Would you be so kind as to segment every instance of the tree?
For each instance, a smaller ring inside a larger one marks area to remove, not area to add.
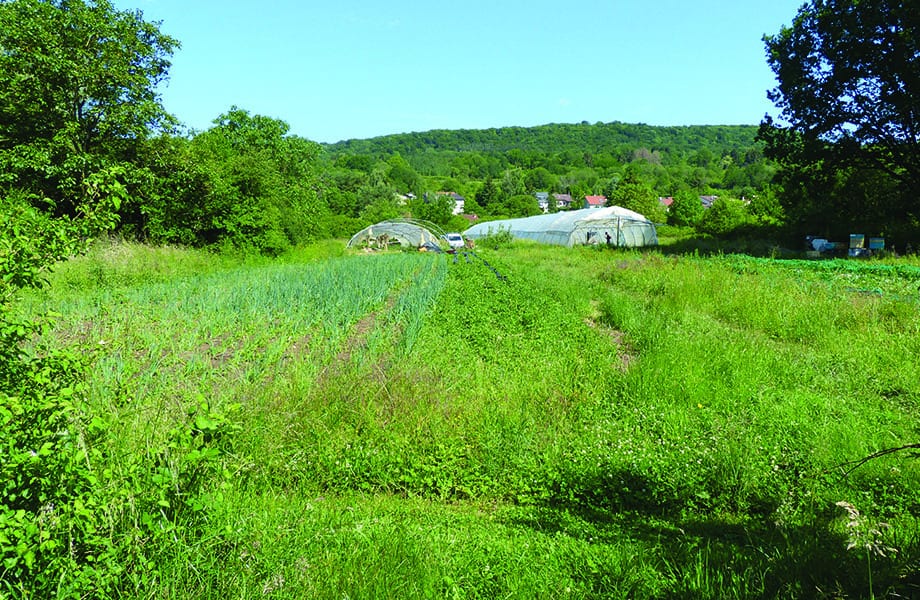
[[[476,196],[467,196],[465,199],[463,212],[466,214],[473,214],[477,215],[483,212],[483,207],[479,203],[476,198]]]
[[[772,189],[766,187],[761,193],[756,194],[752,197],[748,206],[748,211],[757,225],[775,227],[783,225],[785,220],[785,215],[782,207]]]
[[[493,179],[488,178],[474,196],[476,201],[487,213],[493,213],[500,202],[500,192]]]
[[[524,174],[520,168],[512,168],[505,171],[502,176],[501,180],[499,184],[499,188],[504,199],[517,195],[526,194],[526,187],[524,179]]]
[[[403,216],[402,210],[391,194],[390,197],[377,197],[372,202],[365,206],[361,213],[360,218],[363,225],[367,225],[396,218]]]
[[[527,172],[524,177],[525,187],[529,193],[554,189],[559,179],[543,167],[537,167],[536,169]]]
[[[698,194],[694,191],[690,190],[681,190],[675,196],[668,213],[668,222],[675,225],[682,226],[696,226],[702,217],[705,209],[703,207]]]
[[[412,193],[416,196],[421,196],[423,192],[423,180],[407,161],[398,154],[395,154],[387,159],[388,168],[387,171],[387,181],[396,188],[398,192],[405,194]]]
[[[213,127],[189,140],[167,136],[143,144],[146,168],[152,172],[152,183],[140,191],[145,195],[138,209],[143,234],[153,241],[194,245],[224,244],[238,248],[255,249],[267,254],[278,254],[293,244],[304,243],[325,235],[329,208],[316,192],[325,190],[315,170],[320,150],[318,145],[302,138],[287,135],[289,127],[284,121],[250,113],[233,106],[229,111],[216,119]]]
[[[506,199],[503,203],[504,213],[511,217],[523,217],[537,215],[542,213],[537,200],[535,196],[528,194],[517,194]]]
[[[107,167],[131,168],[130,157],[135,144],[155,130],[169,126],[173,122],[160,104],[156,86],[167,77],[168,58],[179,42],[159,31],[158,25],[144,21],[140,12],[116,11],[109,0],[10,0],[0,3],[0,174],[0,186],[25,190],[34,197],[48,200],[56,214],[76,214],[79,204],[88,199],[87,178],[96,173],[114,172]]]
[[[417,198],[410,202],[411,215],[415,218],[432,222],[441,227],[446,227],[452,219],[455,202],[451,196],[439,194],[429,194],[428,197]]]
[[[718,198],[704,214],[699,225],[699,229],[707,233],[718,236],[727,236],[750,224],[750,218],[745,204],[738,199],[726,198]]]
[[[651,189],[642,179],[637,168],[630,164],[624,171],[622,178],[611,192],[608,203],[635,211],[656,222],[664,222],[664,217],[663,211],[656,196]]]
[[[879,169],[908,189],[920,189],[920,35],[920,5],[902,0],[812,0],[799,10],[791,26],[782,28],[778,34],[764,38],[769,65],[778,78],[778,86],[767,95],[781,110],[781,120],[788,124],[787,128],[780,127],[768,116],[762,124],[761,136],[767,143],[767,154],[790,165],[793,161],[817,163],[823,161],[832,169],[852,167]],[[914,197],[911,209],[920,209]]]

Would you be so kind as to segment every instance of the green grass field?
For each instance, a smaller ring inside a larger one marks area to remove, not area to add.
[[[101,564],[119,575],[98,587],[98,595],[147,598],[847,598],[920,597],[920,462],[908,452],[889,453],[848,472],[848,463],[884,449],[920,442],[920,267],[917,262],[795,261],[520,245],[458,257],[417,253],[347,256],[337,242],[309,248],[278,261],[238,261],[186,250],[155,249],[123,243],[103,246],[58,268],[48,289],[23,299],[22,311],[51,310],[61,315],[49,341],[77,347],[92,360],[82,406],[89,460],[98,480],[113,550]]]

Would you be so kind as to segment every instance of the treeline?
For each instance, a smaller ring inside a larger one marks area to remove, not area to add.
[[[436,131],[385,136],[366,140],[351,140],[325,146],[328,174],[336,182],[372,178],[397,192],[419,196],[437,191],[452,191],[466,197],[466,211],[483,217],[524,216],[539,211],[534,193],[539,192],[569,194],[578,206],[585,195],[603,195],[662,223],[669,219],[659,197],[683,198],[698,205],[702,194],[736,200],[746,206],[752,199],[771,203],[772,222],[782,214],[769,187],[776,169],[763,155],[755,126],[707,126],[665,127],[619,123],[581,123],[476,130]],[[669,217],[680,224],[693,224],[704,215],[700,206]],[[758,221],[752,213],[750,220],[745,214],[736,225]]]
[[[417,153],[401,153],[427,134],[410,134],[349,143],[342,146],[324,146],[291,134],[286,122],[234,107],[216,118],[211,128],[188,136],[167,133],[138,142],[120,178],[127,188],[127,201],[120,207],[120,234],[156,243],[222,247],[278,254],[295,245],[329,237],[346,237],[368,224],[403,215],[428,220],[446,229],[464,229],[469,222],[454,214],[455,199],[439,192],[453,192],[465,198],[465,212],[484,218],[527,216],[540,212],[536,192],[570,194],[578,208],[586,195],[604,195],[617,204],[637,211],[660,223],[696,225],[712,233],[725,234],[757,221],[748,203],[776,202],[768,189],[774,171],[754,140],[755,127],[658,128],[644,125],[555,125],[514,129],[515,147],[502,130],[435,132],[434,137],[458,143],[503,149],[487,151],[427,148]],[[719,196],[721,203],[737,203],[727,225],[702,210],[699,195]],[[573,131],[580,133],[574,139],[592,139],[590,150],[575,150]],[[675,197],[678,205],[668,214],[658,198]],[[767,211],[773,218],[781,214],[775,206]]]
[[[533,190],[601,194],[606,183],[597,181],[621,174],[626,165],[635,164],[646,180],[664,196],[672,195],[683,188],[695,188],[702,194],[715,189],[728,190],[749,195],[769,184],[773,171],[756,140],[757,126],[709,126],[663,127],[615,122],[611,123],[552,124],[527,128],[513,127],[478,130],[435,131],[385,136],[366,140],[351,140],[325,146],[329,156],[339,166],[367,169],[373,160],[398,155],[420,176],[432,178],[456,178],[461,188],[468,179],[478,182],[500,178],[508,169],[520,169]],[[468,195],[476,191],[467,188]]]
[[[693,226],[715,235],[778,235],[785,232],[834,234],[862,225],[879,234],[899,224],[915,227],[914,166],[884,163],[869,173],[862,167],[868,158],[917,154],[898,145],[893,152],[856,153],[851,142],[817,150],[786,130],[745,125],[662,127],[617,122],[566,124],[472,130],[436,130],[321,145],[292,134],[283,120],[232,107],[204,131],[185,133],[160,104],[155,87],[167,77],[171,53],[180,45],[136,12],[117,11],[108,0],[57,2],[50,0],[0,1],[0,159],[0,196],[57,218],[88,215],[104,196],[120,195],[119,233],[149,242],[235,248],[273,254],[315,239],[346,236],[370,223],[402,215],[430,220],[448,229],[463,229],[468,222],[454,215],[454,201],[442,191],[465,197],[465,212],[484,218],[527,216],[540,210],[535,193],[569,194],[577,208],[586,195],[599,195],[658,221]],[[707,211],[700,204],[701,196],[718,198]],[[863,162],[844,164],[839,157],[855,156]],[[658,198],[674,199],[667,212]]]
[[[286,121],[232,107],[203,132],[183,132],[178,120],[164,111],[155,89],[168,75],[170,56],[180,43],[143,19],[142,13],[116,10],[109,0],[15,0],[0,3],[0,152],[0,194],[6,203],[56,218],[79,218],[91,214],[108,199],[117,198],[117,234],[153,243],[228,248],[274,255],[316,239],[348,236],[368,224],[401,215],[430,220],[447,229],[463,229],[469,223],[454,214],[455,200],[438,192],[451,192],[466,198],[465,211],[483,218],[525,216],[540,211],[535,192],[569,194],[577,207],[586,195],[601,195],[663,223],[668,218],[657,198],[685,199],[690,211],[672,211],[671,220],[696,224],[700,194],[747,200],[770,197],[769,186],[775,170],[756,141],[754,126],[668,127],[607,123],[428,132],[322,145],[292,134]]]
[[[204,131],[187,133],[160,106],[155,87],[168,75],[170,54],[180,45],[136,12],[117,11],[107,0],[61,3],[48,0],[17,0],[0,4],[0,189],[5,198],[55,217],[85,216],[104,195],[121,194],[118,233],[149,242],[238,249],[273,254],[316,239],[347,236],[368,224],[401,215],[425,219],[451,230],[464,229],[469,222],[454,214],[453,194],[465,198],[464,212],[483,218],[518,217],[540,212],[536,193],[569,194],[578,208],[586,195],[599,195],[661,223],[692,226],[712,235],[779,235],[791,232],[831,233],[867,222],[876,234],[892,222],[890,178],[848,179],[849,187],[839,185],[841,168],[810,176],[815,169],[781,152],[772,129],[745,125],[663,127],[618,122],[566,124],[472,130],[438,130],[322,144],[291,134],[286,121],[232,107]],[[699,198],[716,199],[705,211]],[[785,147],[798,148],[792,139]]]
[[[745,150],[755,145],[756,126],[743,125],[731,126],[682,126],[666,127],[616,122],[590,124],[584,121],[579,124],[550,124],[532,127],[507,127],[476,130],[435,130],[419,133],[396,134],[361,140],[349,140],[327,145],[331,155],[395,153],[411,156],[428,151],[465,153],[472,152],[487,154],[513,152],[544,154],[548,153],[603,154],[616,157],[622,162],[628,161],[636,148],[646,148],[676,156],[687,156],[704,148],[718,152]]]

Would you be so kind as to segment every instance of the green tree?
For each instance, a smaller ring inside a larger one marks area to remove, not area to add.
[[[608,198],[608,205],[612,204],[623,207],[641,214],[655,222],[663,222],[665,217],[657,197],[651,189],[640,176],[639,171],[634,165],[627,165],[622,177]]]
[[[364,208],[361,212],[360,218],[363,225],[369,225],[375,223],[392,219],[403,216],[403,210],[396,202],[394,196],[388,197],[379,197],[375,199]]]
[[[526,194],[526,188],[523,171],[519,168],[513,168],[505,171],[502,176],[499,186],[502,196],[506,199],[516,195]]]
[[[133,167],[130,159],[137,143],[155,130],[170,126],[173,122],[160,104],[156,86],[167,77],[168,58],[179,42],[159,31],[158,25],[144,21],[140,12],[116,11],[109,0],[10,0],[0,3],[0,186],[25,190],[35,198],[47,199],[55,214],[75,215],[91,193],[86,184],[88,178],[115,165],[127,171]]]
[[[387,173],[387,181],[396,188],[397,191],[404,194],[412,192],[416,197],[423,195],[423,181],[421,177],[399,154],[395,154],[387,159],[388,168]]]
[[[728,236],[750,224],[750,220],[746,205],[741,200],[730,198],[718,198],[713,203],[711,207],[705,211],[698,228],[707,233],[718,236]]]
[[[758,225],[762,225],[772,227],[777,227],[785,224],[785,213],[774,191],[770,188],[766,188],[760,193],[753,195],[748,206],[748,211]]]
[[[690,190],[681,190],[675,196],[672,204],[668,212],[668,222],[675,225],[682,226],[696,226],[702,217],[705,209],[703,207],[698,194],[694,191]]]
[[[537,167],[537,168],[527,172],[524,177],[524,181],[526,190],[531,193],[539,191],[546,191],[554,189],[558,182],[558,178],[543,167]]]
[[[537,200],[535,196],[528,194],[518,194],[506,199],[503,203],[504,210],[503,213],[511,217],[523,217],[536,215],[542,213]]]
[[[691,154],[688,160],[688,163],[693,166],[705,169],[709,167],[715,160],[715,156],[709,148],[704,146]]]
[[[367,181],[367,176],[361,172],[335,167],[320,171],[319,177],[322,182],[323,197],[331,212],[336,215],[342,215],[350,217],[357,217],[362,207],[359,201],[358,192]]]
[[[495,184],[494,180],[490,178],[486,180],[482,186],[477,192],[475,196],[475,200],[483,209],[488,214],[493,214],[497,208],[500,202],[500,196],[501,192]]]
[[[469,196],[465,198],[464,207],[464,213],[469,214],[475,214],[477,215],[483,212],[483,208],[477,200],[476,196]]]
[[[410,204],[412,216],[419,219],[430,221],[443,228],[447,226],[452,219],[455,202],[453,198],[449,196],[437,194],[429,194],[428,198],[416,198]]]
[[[759,134],[767,143],[766,155],[779,160],[786,169],[799,171],[798,175],[783,174],[788,183],[787,206],[798,212],[790,203],[802,198],[798,192],[803,186],[826,191],[838,172],[850,170],[877,170],[901,185],[900,198],[884,208],[893,220],[920,216],[920,202],[915,191],[920,188],[920,77],[920,13],[915,2],[896,0],[812,0],[800,8],[791,26],[783,27],[778,34],[764,37],[768,62],[779,83],[768,95],[781,111],[783,126],[766,117]]]
[[[337,195],[317,175],[318,145],[305,139],[286,135],[289,127],[282,121],[248,113],[235,107],[215,121],[215,126],[191,139],[165,134],[138,144],[137,159],[145,167],[134,171],[130,181],[130,200],[122,210],[125,229],[154,242],[192,245],[229,244],[239,248],[254,248],[266,253],[278,253],[292,244],[305,243],[328,234],[329,210],[323,198],[330,197],[343,203],[351,202],[355,195]]]

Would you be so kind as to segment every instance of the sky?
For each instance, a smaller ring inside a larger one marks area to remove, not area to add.
[[[765,94],[777,84],[768,66],[762,37],[790,24],[803,0],[428,0],[260,0],[114,0],[118,10],[137,10],[182,44],[172,55],[169,81],[160,88],[165,108],[191,129],[202,130],[233,106],[288,122],[293,134],[323,143],[437,129],[472,129],[566,123],[615,121],[656,125],[754,124],[778,112]]]

